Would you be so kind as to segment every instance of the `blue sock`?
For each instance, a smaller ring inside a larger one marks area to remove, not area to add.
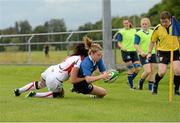
[[[139,84],[139,89],[142,89],[144,81],[146,80],[144,79],[140,79]]]
[[[133,80],[137,75],[138,74],[134,72],[132,75],[133,75],[133,79],[132,77]]]
[[[151,91],[153,87],[153,83],[155,83],[153,81],[149,81],[149,86],[148,86],[150,91]]]
[[[130,86],[130,88],[133,88],[133,74],[128,74],[128,82]]]

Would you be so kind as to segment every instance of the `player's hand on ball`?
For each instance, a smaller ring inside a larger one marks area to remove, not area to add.
[[[109,77],[106,79],[105,80],[106,83],[111,83],[115,81],[119,76],[119,71],[115,70],[109,70],[108,73],[109,73]]]
[[[105,72],[102,74],[101,75],[103,79],[108,79],[111,75],[107,72]]]

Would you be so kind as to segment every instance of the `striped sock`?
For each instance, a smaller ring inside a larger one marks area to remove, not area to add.
[[[36,85],[37,87],[37,82],[32,82],[20,88],[19,89],[19,93],[22,93],[28,91],[36,90],[37,89]]]
[[[53,98],[53,92],[40,92],[36,93],[33,97],[44,98]]]

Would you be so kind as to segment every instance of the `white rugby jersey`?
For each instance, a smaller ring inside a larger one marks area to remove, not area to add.
[[[79,55],[78,56],[76,55],[72,56],[70,56],[65,59],[64,60],[64,61],[56,65],[51,66],[42,73],[41,76],[46,82],[46,85],[50,86],[54,86],[54,85],[57,79],[60,82],[66,81],[69,77],[71,70],[74,67],[78,67],[78,68],[80,67],[80,63],[81,63],[84,57],[83,57]]]
[[[67,71],[69,75],[69,73],[70,73],[72,68],[74,67],[78,67],[79,69],[80,65],[81,61],[82,63],[83,57],[79,55],[80,56],[73,55],[75,56],[70,56],[64,59],[64,61],[59,64],[58,65],[59,69],[63,71]]]

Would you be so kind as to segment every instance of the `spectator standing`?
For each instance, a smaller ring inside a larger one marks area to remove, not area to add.
[[[47,44],[47,41],[44,46],[44,52],[46,57],[49,57],[49,44]]]

